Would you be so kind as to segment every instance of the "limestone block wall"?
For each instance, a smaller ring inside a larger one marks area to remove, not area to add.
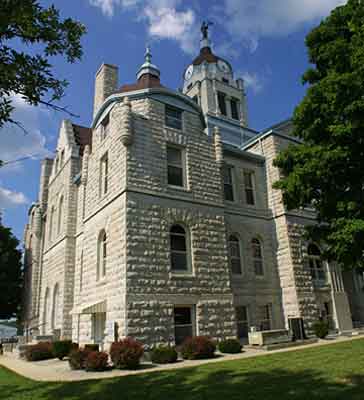
[[[234,335],[234,311],[232,307],[232,298],[229,273],[227,266],[226,232],[224,216],[221,209],[154,196],[130,192],[127,196],[126,217],[127,283],[126,281],[128,307],[127,318],[128,333],[134,335],[147,343],[155,343],[154,330],[148,318],[138,318],[134,308],[141,308],[144,301],[147,307],[154,307],[156,319],[160,318],[157,338],[170,338],[173,318],[170,314],[171,304],[177,305],[186,304],[204,308],[209,307],[211,312],[210,318],[214,318],[215,310],[219,310],[218,315],[226,314],[226,318],[217,324],[209,322],[204,312],[197,312],[197,330],[214,337]],[[192,273],[181,276],[172,272],[170,266],[170,257],[169,230],[174,223],[182,224],[188,233]]]
[[[78,233],[76,247],[75,288],[74,309],[77,309],[102,302],[106,300],[106,320],[112,323],[116,322],[119,327],[119,336],[125,336],[126,332],[125,313],[125,294],[126,290],[125,265],[125,192],[96,213],[85,218],[83,230]],[[91,314],[84,314],[73,313],[73,325],[72,338],[82,344],[93,342],[91,320]],[[107,250],[106,273],[105,277],[97,280],[97,267],[98,257],[97,253],[99,233],[104,229],[107,236]],[[106,329],[105,334],[105,341],[109,343],[114,340],[112,333]]]
[[[211,141],[204,132],[200,117],[196,114],[185,111],[183,115],[183,130],[166,127],[164,123],[164,104],[155,100],[145,99],[143,100],[132,101],[132,108],[134,115],[134,141],[128,150],[127,161],[127,185],[130,190],[135,189],[139,191],[152,191],[156,193],[175,196],[182,198],[207,202],[217,202],[221,204],[221,177],[220,172],[216,165],[215,151]],[[187,187],[183,190],[176,190],[167,186],[167,144],[173,144],[185,149],[186,155],[186,169]]]

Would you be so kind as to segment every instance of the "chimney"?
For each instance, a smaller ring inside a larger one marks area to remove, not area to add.
[[[96,74],[95,81],[95,86],[94,105],[93,116],[95,117],[96,114],[104,100],[117,89],[118,81],[118,67],[113,65],[107,64],[102,64]]]

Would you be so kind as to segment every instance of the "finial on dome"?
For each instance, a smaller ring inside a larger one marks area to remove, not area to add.
[[[147,45],[146,48],[144,56],[145,60],[143,64],[139,69],[137,75],[138,80],[142,75],[147,74],[149,74],[155,76],[159,78],[160,74],[158,67],[151,63],[152,56],[151,49],[149,45]]]

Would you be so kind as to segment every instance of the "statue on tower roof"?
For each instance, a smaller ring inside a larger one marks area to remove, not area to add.
[[[208,30],[210,25],[213,25],[213,23],[209,21],[203,21],[201,27],[202,39],[208,39]]]

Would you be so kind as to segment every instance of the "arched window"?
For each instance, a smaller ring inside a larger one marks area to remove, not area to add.
[[[97,279],[99,279],[103,278],[106,274],[107,249],[107,236],[105,230],[101,231],[99,235],[98,246],[98,262],[97,275]]]
[[[58,329],[59,327],[59,322],[60,324],[59,317],[60,310],[59,307],[59,287],[58,283],[57,283],[54,288],[53,295],[53,299],[52,318],[51,325],[52,329]]]
[[[170,230],[170,240],[171,262],[171,270],[175,272],[186,272],[190,270],[190,265],[188,259],[188,254],[187,235],[185,230],[182,226],[178,225],[173,225]]]
[[[239,240],[235,235],[230,235],[228,242],[229,253],[229,257],[231,270],[233,274],[240,274],[242,273],[241,262],[240,247]]]
[[[255,275],[258,276],[263,276],[264,274],[263,257],[262,246],[260,240],[257,238],[253,238],[251,242],[252,258],[254,267]]]
[[[61,231],[61,228],[63,220],[63,204],[64,202],[63,197],[62,195],[59,201],[58,214],[57,229],[57,233],[58,235]]]
[[[55,210],[54,206],[52,206],[50,214],[49,229],[48,235],[49,237],[49,241],[51,241],[53,237],[53,228],[54,218]]]
[[[49,332],[49,319],[50,315],[49,311],[50,303],[50,299],[49,288],[46,288],[44,300],[43,320],[43,334],[45,334]]]
[[[310,243],[307,250],[308,254],[309,268],[310,266],[311,275],[314,282],[319,283],[325,283],[326,279],[326,276],[323,263],[321,257],[321,252],[317,245]]]

